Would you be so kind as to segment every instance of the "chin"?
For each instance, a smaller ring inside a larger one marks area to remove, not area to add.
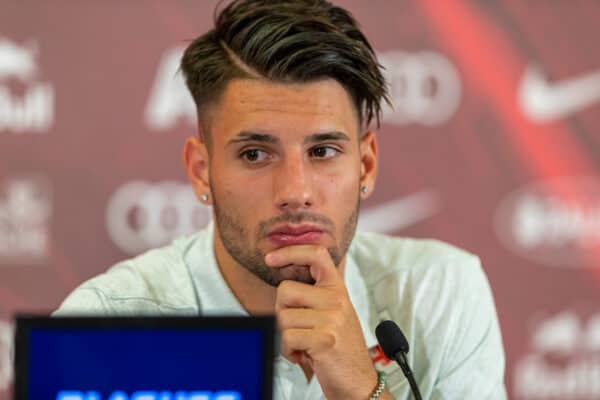
[[[278,274],[279,282],[286,280],[290,280],[303,283],[310,284],[314,284],[315,282],[314,278],[311,276],[310,271],[308,266],[296,265],[291,265],[289,266],[281,267]]]

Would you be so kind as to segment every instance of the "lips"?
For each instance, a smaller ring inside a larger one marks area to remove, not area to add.
[[[316,226],[312,225],[305,225],[295,226],[287,225],[274,229],[268,236],[269,240],[278,245],[307,244],[320,242],[319,241],[325,233],[323,230]]]

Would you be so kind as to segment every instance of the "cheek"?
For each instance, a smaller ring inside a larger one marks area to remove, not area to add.
[[[319,178],[320,186],[328,195],[328,197],[336,197],[340,196],[347,201],[353,199],[355,197],[359,183],[359,171],[353,172],[353,169],[348,168],[344,170],[331,171],[331,173],[324,174]]]
[[[355,210],[358,199],[358,189],[359,181],[358,174],[346,173],[331,175],[326,177],[320,181],[319,188],[320,195],[324,202],[331,216],[335,221],[339,230],[343,226],[347,219]]]
[[[248,179],[246,177],[231,173],[221,173],[214,182],[215,195],[220,207],[246,220],[253,215],[258,215],[257,211],[262,204],[264,208],[265,197],[269,188],[265,186],[264,180],[258,179]]]

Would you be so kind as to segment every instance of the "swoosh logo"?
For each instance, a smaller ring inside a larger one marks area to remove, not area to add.
[[[550,122],[572,114],[600,100],[600,70],[557,82],[549,82],[541,69],[533,65],[526,68],[518,90],[518,100],[524,114],[531,120],[535,122]]]
[[[359,218],[357,230],[382,233],[389,233],[400,230],[415,224],[436,214],[441,208],[440,202],[437,195],[431,190],[424,190],[404,197],[372,207],[361,212]]]

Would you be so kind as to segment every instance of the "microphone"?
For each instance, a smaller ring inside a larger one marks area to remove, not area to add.
[[[406,358],[406,354],[409,350],[409,345],[404,335],[396,323],[390,320],[386,320],[379,323],[375,332],[377,339],[386,357],[397,362],[401,368],[410,385],[412,393],[416,400],[421,400],[422,398]]]

